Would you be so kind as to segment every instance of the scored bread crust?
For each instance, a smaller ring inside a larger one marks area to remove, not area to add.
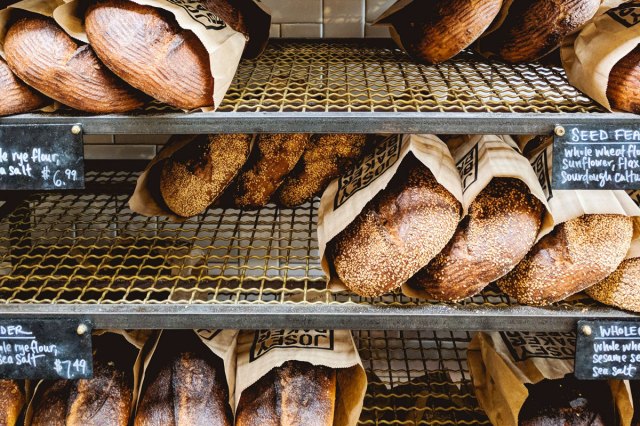
[[[519,303],[543,306],[560,301],[597,283],[615,271],[623,260],[630,246],[633,232],[632,218],[620,215],[591,214],[579,217],[556,226],[553,231],[538,241],[524,259],[508,274],[496,283],[508,295],[517,299]]]
[[[18,382],[13,380],[0,380],[0,425],[12,426],[16,425],[25,403],[25,396]]]
[[[544,206],[536,197],[531,194],[528,187],[520,180],[509,178],[494,178],[480,193],[470,206],[468,214],[459,226],[450,242],[427,266],[419,271],[408,283],[409,287],[416,289],[428,299],[446,301],[458,301],[475,295],[492,282],[505,275],[521,261],[534,244],[541,225]]]
[[[10,69],[7,63],[0,57],[0,93],[2,93],[2,97],[0,100],[0,116],[23,113],[35,110],[46,105],[47,101],[46,97],[31,88],[23,82],[18,79]]]
[[[403,46],[412,57],[431,64],[440,63],[451,58],[473,43],[488,27],[501,9],[503,0],[437,0],[429,2],[428,7],[421,1],[414,2],[403,10],[392,20],[394,29],[400,37]],[[427,14],[425,8],[429,9]]]
[[[640,258],[631,258],[623,261],[617,269],[610,275],[600,282],[586,290],[587,294],[594,299],[602,303],[623,309],[636,312],[640,312]]]
[[[171,14],[154,7],[142,5],[126,0],[102,0],[89,6],[85,15],[86,32],[91,45],[102,62],[118,76],[136,88],[158,100],[178,108],[189,110],[213,105],[213,79],[211,72],[208,53],[203,45],[193,32],[180,28],[175,19]]]
[[[142,106],[144,96],[122,81],[101,64],[89,45],[80,45],[68,35],[50,18],[37,15],[19,18],[7,31],[4,46],[7,62],[14,74],[32,87],[51,98],[78,110],[94,113],[117,113],[130,111]]]
[[[461,206],[454,196],[438,183],[432,173],[412,156],[408,156],[403,162],[385,190],[376,195],[365,207],[358,217],[329,243],[327,253],[335,268],[336,274],[348,288],[357,294],[368,297],[380,296],[393,290],[401,285],[431,261],[446,245],[454,234],[458,224]]]
[[[640,47],[636,47],[616,64],[610,72],[607,90],[607,97],[613,109],[640,114]]]
[[[544,0],[530,1],[514,0],[503,23],[497,30],[481,40],[482,50],[495,54],[499,59],[513,63],[533,61],[542,57],[557,48],[565,37],[583,26],[594,16],[600,6],[601,0]]]
[[[314,366],[306,362],[294,361],[288,361],[280,367],[275,368],[257,382],[243,391],[238,406],[236,417],[236,426],[267,426],[294,425],[317,426],[333,426],[337,387],[335,370],[324,366]]]

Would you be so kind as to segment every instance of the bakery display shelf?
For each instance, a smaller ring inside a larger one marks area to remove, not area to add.
[[[0,118],[0,124],[81,124],[86,134],[176,134],[242,132],[315,132],[476,134],[481,133],[520,134],[548,134],[559,124],[639,123],[640,117],[631,114],[609,113],[569,84],[562,68],[558,65],[534,63],[511,65],[485,60],[468,51],[443,64],[427,66],[414,62],[390,40],[304,40],[273,40],[264,55],[256,60],[243,60],[226,97],[216,113],[195,112],[189,114],[153,103],[142,111],[126,115],[93,116],[69,111],[50,114],[29,114]]]
[[[390,425],[490,425],[489,421],[477,404],[467,365],[467,349],[471,336],[466,332],[374,331],[359,331],[354,333],[354,338],[368,376],[369,382],[359,426]]]
[[[578,298],[546,308],[519,306],[492,286],[479,295],[456,304],[438,303],[404,297],[400,292],[376,298],[363,298],[346,291],[334,293],[326,290],[326,280],[319,262],[316,229],[318,201],[295,209],[278,209],[274,205],[255,211],[215,207],[198,216],[180,223],[137,215],[128,208],[128,200],[140,169],[137,164],[129,170],[98,170],[88,163],[87,190],[58,193],[4,193],[5,203],[0,210],[0,315],[30,317],[86,317],[94,320],[96,328],[280,328],[389,329],[562,331],[574,329],[577,320],[584,318],[624,318],[632,315],[597,303],[587,298]]]

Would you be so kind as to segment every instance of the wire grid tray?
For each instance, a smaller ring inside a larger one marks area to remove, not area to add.
[[[379,331],[360,331],[353,334],[368,376],[369,384],[359,425],[490,425],[489,421],[477,404],[467,365],[467,348],[472,336],[467,332]]]

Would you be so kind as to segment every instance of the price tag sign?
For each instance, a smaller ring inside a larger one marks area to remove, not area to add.
[[[0,378],[17,379],[72,379],[91,378],[93,374],[91,331],[92,327],[91,322],[86,320],[10,319],[0,319]]]
[[[603,380],[607,379],[640,380],[640,321],[594,321],[582,320],[578,322],[575,364],[575,376],[581,380]]]
[[[556,128],[556,135],[554,140],[552,189],[587,189],[591,190],[606,189],[640,189],[640,126],[626,125],[603,125],[596,128],[592,126],[578,125],[570,125]]]
[[[83,143],[81,127],[76,125],[45,124],[47,125],[0,125],[0,190],[61,190],[84,189],[84,172]]]

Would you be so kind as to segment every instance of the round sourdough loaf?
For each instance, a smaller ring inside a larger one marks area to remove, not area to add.
[[[636,47],[613,67],[610,74],[607,90],[607,97],[613,109],[631,112],[636,114],[640,114],[640,47]]]
[[[431,261],[445,246],[454,234],[459,221],[461,206],[454,196],[438,183],[432,173],[412,156],[408,156],[403,162],[387,187],[370,201],[356,219],[350,224],[329,243],[327,253],[335,268],[336,274],[349,289],[360,295],[370,297],[382,295],[396,289]]]
[[[42,95],[28,86],[17,78],[10,69],[7,63],[0,57],[0,93],[2,93],[0,100],[0,116],[2,116],[27,112],[40,108],[46,105],[47,99]]]
[[[440,63],[451,58],[473,43],[488,27],[501,9],[503,0],[434,0],[427,5],[422,1],[416,1],[392,17],[393,29],[398,35],[405,50],[414,58],[429,63]]]
[[[25,403],[25,395],[19,383],[13,380],[0,380],[0,424],[2,425],[13,426],[18,424],[18,420],[19,418]]]
[[[144,96],[123,82],[101,64],[89,45],[79,45],[56,24],[53,19],[37,15],[31,15],[19,19],[9,27],[5,38],[4,47],[7,62],[15,75],[32,87],[51,98],[78,110],[94,113],[116,113],[129,111],[143,106]]]
[[[511,5],[505,20],[498,29],[480,40],[481,51],[490,53],[507,62],[515,63],[533,61],[542,57],[557,48],[565,37],[585,25],[596,13],[602,0],[515,0]]]
[[[631,258],[623,261],[614,273],[595,285],[587,289],[586,292],[592,298],[602,303],[624,309],[636,312],[640,312],[640,258]]]
[[[552,232],[538,241],[516,268],[497,282],[500,288],[508,295],[516,298],[520,303],[536,305],[546,305],[560,301],[597,283],[615,271],[622,261],[630,247],[633,231],[632,218],[620,215],[593,214],[580,217],[557,225]]]
[[[102,0],[88,6],[85,17],[86,32],[91,45],[100,59],[117,75],[136,88],[158,100],[178,108],[189,110],[213,105],[213,79],[211,72],[208,52],[193,32],[180,28],[172,14],[154,7],[142,5],[126,0]]]
[[[505,275],[521,261],[534,244],[540,228],[545,206],[533,195],[521,180],[509,178],[494,178],[480,193],[470,206],[468,214],[460,224],[453,237],[447,245],[426,267],[421,270],[408,282],[408,286],[415,289],[430,299],[446,301],[458,301],[476,294],[490,283]]]
[[[184,217],[188,217],[201,213],[217,199],[229,185],[245,163],[250,151],[252,136],[245,134],[221,134],[219,135],[201,135],[194,140],[177,151],[163,163],[160,175],[160,191],[162,198],[169,209],[177,215]]]

